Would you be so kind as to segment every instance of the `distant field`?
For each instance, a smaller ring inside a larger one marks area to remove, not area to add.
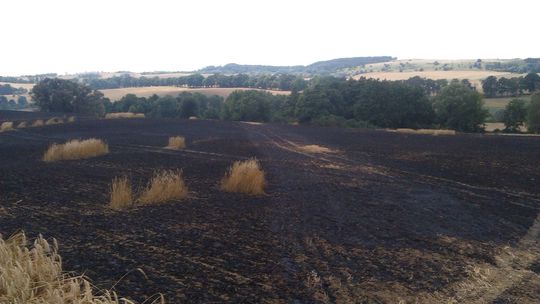
[[[107,97],[113,101],[119,100],[120,99],[127,94],[134,94],[140,97],[148,97],[154,94],[162,96],[169,95],[173,96],[183,92],[190,92],[195,93],[197,92],[206,95],[217,95],[226,98],[231,93],[236,90],[251,90],[244,88],[188,88],[169,86],[162,86],[158,87],[140,87],[126,88],[112,89],[100,90]],[[273,94],[282,95],[287,95],[291,93],[288,91],[259,90],[269,92]]]
[[[156,77],[161,78],[171,78],[187,76],[193,74],[189,72],[167,72],[151,74],[145,74],[134,72],[99,72],[99,78],[106,79],[114,77],[119,77],[127,75],[137,78],[143,77],[152,78]],[[64,79],[71,79],[76,78],[80,76],[84,76],[85,75],[72,74],[67,75],[61,75],[57,77]]]
[[[505,62],[511,60],[505,59],[482,59],[481,68],[479,69],[474,66],[476,59],[459,59],[455,60],[435,59],[401,59],[392,61],[366,65],[364,69],[370,72],[375,72],[388,71],[386,72],[403,70],[405,72],[423,69],[425,71],[443,70],[443,68],[460,71],[468,70],[475,71],[482,71],[485,63],[492,62]]]
[[[504,109],[509,102],[510,102],[510,100],[518,98],[521,99],[528,101],[530,100],[530,96],[522,96],[518,97],[514,97],[494,98],[484,98],[485,106],[491,113],[495,113],[498,110]]]
[[[480,80],[489,76],[506,77],[516,77],[522,75],[502,72],[479,70],[458,70],[442,71],[438,71],[419,71],[397,72],[374,72],[357,75],[353,78],[357,79],[361,77],[382,79],[389,80],[405,80],[415,76],[419,76],[425,78],[436,79],[459,79]]]
[[[15,88],[24,88],[28,90],[31,90],[33,88],[34,84],[30,83],[31,84],[23,83],[16,83],[0,82],[0,85],[3,85],[8,84]]]
[[[398,80],[405,80],[417,76],[424,78],[432,79],[436,80],[441,79],[445,79],[449,80],[456,79],[468,79],[476,87],[479,92],[482,92],[482,88],[481,81],[489,76],[504,77],[518,77],[522,74],[515,74],[511,73],[482,70],[463,70],[437,71],[431,70],[433,71],[414,71],[394,72],[396,71],[388,72],[377,72],[365,73],[354,76],[354,79],[358,79],[362,77],[385,80],[389,80],[393,81]]]

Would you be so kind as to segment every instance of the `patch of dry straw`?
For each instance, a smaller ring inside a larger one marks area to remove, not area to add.
[[[173,136],[175,137],[170,137],[168,141],[168,145],[164,148],[168,149],[177,150],[184,149],[186,146],[185,142],[185,138],[180,136]]]
[[[45,125],[51,125],[62,124],[63,122],[64,121],[60,118],[57,118],[56,117],[48,119],[45,123]]]
[[[34,121],[31,126],[34,127],[40,127],[44,125],[45,124],[43,120],[39,119],[35,121]]]
[[[56,241],[50,244],[40,236],[34,242],[32,247],[28,246],[28,242],[24,233],[19,233],[6,240],[0,238],[0,303],[25,304],[105,304],[134,303],[128,300],[118,298],[116,294],[106,291],[100,296],[95,295],[89,282],[83,276],[70,276],[62,271],[61,258],[57,252],[58,248]]]
[[[112,182],[110,193],[110,200],[109,207],[114,210],[121,210],[126,209],[133,206],[133,196],[132,191],[131,184],[127,177],[121,177],[117,178],[114,178]]]
[[[456,131],[452,130],[440,129],[417,129],[403,128],[399,128],[394,131],[400,133],[413,134],[434,135],[434,136],[443,135],[455,135]]]
[[[162,171],[156,172],[142,193],[137,202],[143,205],[162,203],[173,200],[180,200],[186,198],[188,195],[188,190],[183,179],[181,170],[164,170]]]
[[[252,195],[259,195],[264,194],[264,188],[266,184],[265,175],[257,159],[251,159],[244,161],[237,161],[230,167],[221,181],[220,187],[223,191],[244,193]]]
[[[13,130],[13,122],[7,121],[0,124],[0,132],[3,132]]]
[[[52,144],[44,154],[43,159],[46,162],[50,162],[62,160],[69,160],[82,159],[94,157],[102,155],[109,153],[108,145],[100,139],[91,138],[86,140],[71,140],[64,144]]]
[[[107,113],[105,117],[107,119],[112,119],[131,118],[145,118],[145,114],[143,113],[139,113],[123,112],[119,112],[117,113]]]

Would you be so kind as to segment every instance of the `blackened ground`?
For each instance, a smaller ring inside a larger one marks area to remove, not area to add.
[[[540,138],[527,138],[472,135],[445,136],[411,135],[374,130],[354,130],[216,121],[131,119],[127,120],[93,120],[0,133],[0,233],[8,235],[22,229],[31,236],[41,235],[58,238],[65,269],[87,274],[99,288],[110,288],[115,284],[119,293],[140,300],[162,292],[170,303],[200,303],[223,302],[241,303],[282,302],[395,303],[402,299],[408,301],[427,295],[449,295],[455,286],[469,278],[471,265],[496,265],[502,247],[517,248],[533,226],[540,208]],[[143,187],[155,170],[181,168],[191,193],[188,200],[115,213],[106,208],[111,179],[121,175],[129,176],[137,188]],[[267,195],[256,197],[221,192],[216,185],[232,161],[257,157],[268,175]],[[90,137],[102,138],[109,143],[111,154],[86,160],[45,163],[40,159],[50,143]],[[535,300],[538,283],[533,264],[530,279],[522,280],[500,291],[493,300],[499,303],[518,303]],[[183,151],[164,150],[168,136],[186,136],[187,149]],[[301,147],[315,144],[331,149],[331,153],[310,153]]]

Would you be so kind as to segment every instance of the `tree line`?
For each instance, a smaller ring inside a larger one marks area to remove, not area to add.
[[[506,97],[510,96],[514,97],[522,95],[525,93],[532,93],[540,89],[540,76],[536,73],[529,73],[523,77],[514,77],[510,78],[502,77],[498,78],[494,76],[490,76],[482,81],[482,86],[485,96],[489,98],[496,97]]]
[[[166,86],[183,86],[193,88],[199,88],[203,87],[208,88],[216,87],[225,88],[232,88],[236,87],[247,88],[272,89],[281,90],[302,90],[307,86],[307,82],[304,78],[290,74],[271,74],[257,75],[237,74],[233,75],[215,74],[205,77],[200,74],[193,74],[184,76],[168,78],[150,77],[132,77],[128,75],[114,77],[105,79],[101,78],[85,78],[80,81],[94,89],[107,89],[131,87]]]
[[[24,96],[19,96],[15,99],[11,98],[9,99],[5,96],[0,95],[0,110],[19,110],[24,109],[28,107],[28,102],[26,97]]]
[[[106,112],[126,112],[143,113],[149,117],[181,118],[200,117],[198,118],[270,122],[295,122],[327,126],[401,128],[445,128],[466,132],[481,132],[489,112],[484,108],[482,95],[465,82],[454,80],[445,85],[434,95],[428,94],[422,85],[414,85],[404,81],[384,81],[362,78],[358,80],[330,77],[315,77],[303,91],[294,90],[287,96],[252,90],[235,91],[228,96],[226,100],[217,96],[207,96],[197,93],[184,92],[175,97],[171,96],[160,97],[156,95],[147,98],[129,94],[116,102],[111,102],[100,93],[83,84],[61,79],[47,79],[40,82],[32,91],[33,98],[42,110],[60,112],[72,112],[101,117]],[[540,132],[540,92],[532,95],[530,103],[512,102],[507,106],[507,131],[517,131],[525,121],[532,132]]]

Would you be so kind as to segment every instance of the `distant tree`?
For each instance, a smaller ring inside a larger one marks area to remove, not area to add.
[[[462,79],[461,82],[461,84],[471,89],[472,90],[476,90],[472,84],[468,79]]]
[[[497,93],[502,96],[508,96],[506,95],[516,96],[518,95],[519,87],[519,80],[516,78],[510,78],[502,77],[497,80]]]
[[[474,91],[463,85],[454,82],[443,89],[439,95],[435,98],[434,107],[438,122],[444,127],[459,131],[470,132],[475,132],[482,131],[484,122],[488,115],[488,111],[483,108],[483,104],[482,97],[479,93]]]
[[[9,109],[8,99],[5,96],[1,95],[0,96],[0,110],[5,110]]]
[[[488,77],[482,81],[482,86],[484,94],[487,97],[495,97],[497,94],[497,78],[494,76],[490,76]]]
[[[527,113],[527,122],[528,130],[531,132],[536,133],[540,133],[540,92],[539,92],[532,95],[531,98]]]
[[[273,95],[269,93],[251,90],[244,91],[235,91],[231,93],[224,103],[223,118],[228,120],[245,121],[267,122],[271,120],[271,103],[273,99]]]
[[[104,101],[103,94],[97,91],[93,91],[87,86],[69,80],[65,80],[57,78],[46,78],[34,86],[32,90],[32,98],[36,104],[42,111],[55,112],[73,112],[85,115],[100,116],[104,114]]]
[[[503,121],[505,125],[505,131],[510,132],[518,132],[523,125],[526,119],[527,113],[527,105],[525,100],[519,99],[513,99],[506,105],[503,116]]]
[[[527,90],[532,93],[533,92],[539,89],[540,89],[540,76],[536,73],[529,73],[522,79],[521,84],[522,88]]]
[[[18,96],[17,103],[21,108],[25,108],[28,104],[27,98],[24,96]]]

